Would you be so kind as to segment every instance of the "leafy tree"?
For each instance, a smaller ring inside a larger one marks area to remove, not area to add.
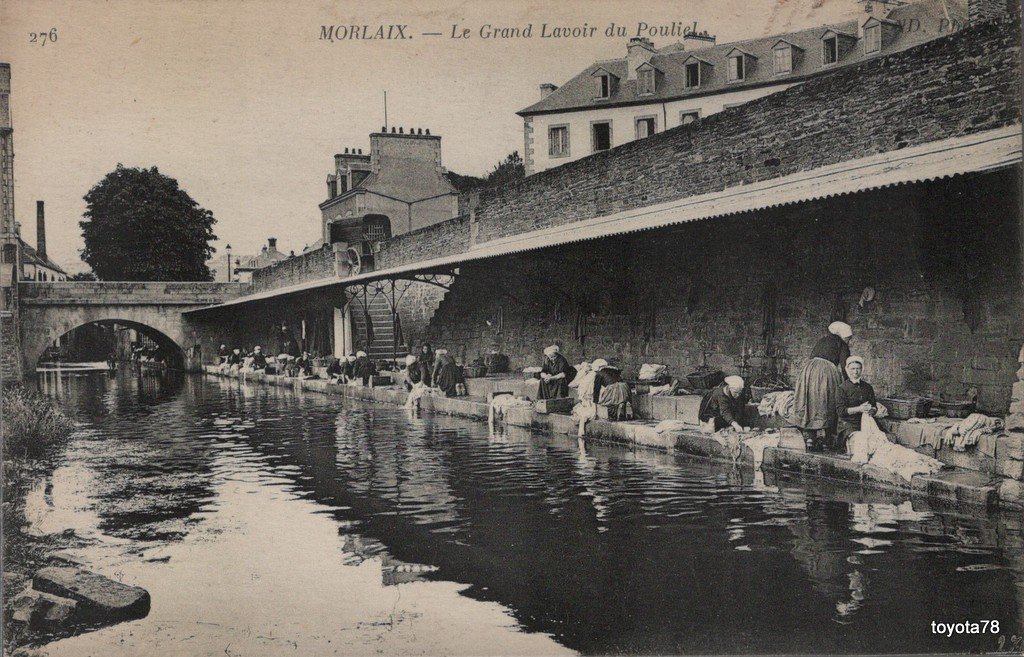
[[[73,281],[97,281],[97,277],[91,272],[81,272],[70,276],[68,280]]]
[[[206,264],[214,251],[209,242],[216,239],[213,231],[214,217],[210,211],[202,208],[179,186],[176,180],[160,173],[157,168],[129,168],[118,164],[115,170],[108,174],[84,196],[87,206],[81,226],[85,244],[81,257],[92,269],[99,280],[168,281],[212,281],[212,275]]]
[[[488,185],[495,186],[521,179],[525,177],[525,167],[524,162],[518,151],[514,151],[498,164],[495,167],[488,175],[486,181]]]

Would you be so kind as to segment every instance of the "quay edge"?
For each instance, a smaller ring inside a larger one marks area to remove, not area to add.
[[[932,476],[916,476],[908,483],[897,475],[869,464],[857,464],[835,455],[811,453],[784,447],[766,447],[762,456],[761,469],[778,477],[824,479],[875,490],[896,492],[943,506],[1012,510],[1024,510],[1024,486],[1018,481],[996,477],[985,473],[955,467]],[[658,433],[653,422],[644,420],[619,422],[597,419],[587,422],[585,441],[604,443],[679,453],[754,468],[754,454],[745,447],[735,461],[723,445],[696,429]],[[404,406],[408,393],[397,387],[365,387],[334,384],[322,379],[301,379],[259,372],[242,375],[220,372],[216,366],[204,366],[205,374],[234,379],[244,383],[256,383],[380,403]],[[501,421],[504,425],[522,427],[551,434],[575,435],[577,426],[569,415],[539,413],[531,408],[507,408]],[[484,398],[446,398],[427,395],[421,399],[421,411],[452,415],[483,421],[488,421],[489,404]]]

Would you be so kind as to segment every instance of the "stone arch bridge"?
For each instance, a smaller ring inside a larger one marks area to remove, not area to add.
[[[48,346],[65,334],[81,326],[92,323],[124,325],[136,329],[152,338],[159,344],[177,348],[187,369],[197,368],[201,363],[200,345],[203,341],[204,326],[188,320],[183,316],[184,312],[224,302],[238,297],[248,288],[246,284],[203,282],[65,282],[25,282],[19,284],[19,304],[18,317],[22,373],[28,375],[34,372],[38,360]]]

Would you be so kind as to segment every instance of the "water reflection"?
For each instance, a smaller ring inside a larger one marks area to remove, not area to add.
[[[55,655],[86,646],[104,655],[151,641],[184,654],[224,652],[223,643],[270,655],[292,640],[308,653],[331,654],[346,636],[352,652],[555,653],[560,645],[583,653],[862,652],[993,649],[996,641],[932,636],[929,622],[946,618],[999,618],[1004,626],[1020,628],[1021,551],[1019,518],[968,517],[916,508],[898,498],[756,478],[754,472],[661,454],[588,446],[567,437],[543,437],[518,428],[491,432],[482,424],[397,409],[215,379],[145,381],[123,377],[67,379],[46,389],[71,403],[84,427],[52,469],[49,507],[33,523],[43,533],[74,527],[86,537],[76,556],[151,590],[154,606],[149,619],[50,644]],[[47,508],[45,484],[33,497],[31,508]]]

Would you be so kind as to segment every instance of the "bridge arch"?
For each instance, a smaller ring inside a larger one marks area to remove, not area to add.
[[[67,331],[59,335],[52,341],[43,347],[41,352],[36,353],[26,350],[26,358],[34,361],[38,364],[42,362],[51,345],[81,328],[93,325],[120,327],[133,330],[155,343],[159,349],[161,358],[168,366],[178,369],[184,369],[187,359],[185,348],[161,330],[142,322],[120,318],[108,318],[92,320],[71,328]]]

